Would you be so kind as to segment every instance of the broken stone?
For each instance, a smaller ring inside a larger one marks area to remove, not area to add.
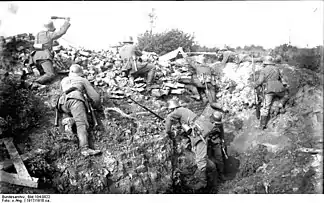
[[[183,89],[173,89],[175,90],[171,90],[171,94],[178,94],[181,95],[182,94],[187,90]]]

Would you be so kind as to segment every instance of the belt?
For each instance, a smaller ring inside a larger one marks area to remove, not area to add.
[[[63,92],[66,94],[66,95],[74,91],[79,91],[78,88],[74,87],[70,88],[67,90]]]

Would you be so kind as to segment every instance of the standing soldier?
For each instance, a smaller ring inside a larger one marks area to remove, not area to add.
[[[137,61],[137,57],[138,57],[142,56],[142,52],[137,48],[138,47],[134,44],[132,36],[128,38],[130,39],[124,40],[123,44],[125,44],[120,48],[119,53],[119,54],[125,65],[124,69],[126,70],[128,76],[129,74],[130,76],[131,83],[134,83],[134,78],[135,80],[138,76],[139,77],[147,76],[147,89],[151,85],[154,79],[155,75],[155,65],[154,65],[150,63],[141,62]]]
[[[221,181],[225,181],[226,179],[224,175],[224,167],[223,154],[221,153],[227,153],[225,152],[224,139],[224,130],[222,120],[222,113],[218,111],[215,111],[210,117],[210,122],[214,125],[212,129],[208,134],[207,136],[209,137],[208,144],[208,157],[215,163],[218,174],[218,176]]]
[[[192,149],[195,154],[195,158],[198,169],[196,171],[194,175],[195,176],[196,184],[192,185],[192,189],[197,190],[204,189],[207,185],[207,172],[206,174],[207,166],[207,160],[208,162],[207,151],[206,136],[212,127],[212,123],[207,123],[203,126],[198,126],[199,123],[197,122],[198,116],[188,108],[182,107],[179,104],[176,100],[170,100],[169,102],[168,109],[173,111],[167,116],[165,126],[167,135],[170,137],[174,136],[171,130],[172,122],[179,122],[190,137]],[[190,132],[189,128],[192,129],[192,133]],[[211,167],[215,167],[213,164]]]
[[[190,63],[190,66],[194,68],[195,72],[193,75],[191,79],[179,79],[179,82],[182,83],[186,84],[186,88],[190,90],[194,95],[192,97],[197,100],[200,100],[201,98],[197,88],[201,88],[205,89],[205,93],[207,97],[209,102],[212,103],[216,101],[216,83],[215,78],[212,74],[212,68],[204,64],[204,57],[200,58],[196,61],[198,63],[194,64]]]
[[[53,61],[54,55],[52,51],[53,47],[54,40],[56,40],[63,36],[67,31],[70,26],[70,18],[65,18],[65,21],[63,25],[60,30],[56,32],[56,28],[55,28],[52,20],[45,24],[44,27],[47,29],[40,32],[36,35],[35,42],[34,46],[36,50],[35,52],[31,54],[32,58],[32,60],[37,66],[41,66],[45,74],[41,76],[32,83],[32,87],[37,87],[51,81],[55,76],[55,72],[53,66]]]
[[[265,101],[260,113],[261,113],[260,127],[261,129],[265,129],[266,128],[268,119],[269,111],[271,109],[271,105],[274,98],[275,97],[280,97],[281,101],[279,105],[275,110],[275,114],[278,114],[280,110],[281,111],[284,112],[284,109],[285,105],[289,98],[288,89],[283,85],[282,76],[278,67],[275,66],[273,62],[273,58],[271,56],[267,56],[263,62],[263,63],[265,67],[261,70],[260,75],[257,81],[255,82],[254,87],[256,89],[264,84],[265,88],[264,91],[265,95],[264,99]]]
[[[91,98],[95,107],[99,107],[100,103],[100,96],[91,85],[89,81],[83,77],[83,72],[81,66],[74,64],[70,67],[70,72],[68,77],[63,78],[61,82],[61,86],[62,94],[59,99],[59,105],[58,109],[66,114],[71,114],[73,118],[69,117],[65,118],[62,122],[66,129],[71,135],[72,131],[72,126],[75,122],[77,129],[77,134],[79,141],[79,146],[81,149],[81,154],[86,157],[90,155],[95,155],[100,153],[100,150],[94,150],[89,148],[88,141],[88,132],[89,124],[87,118],[86,107],[85,102],[87,102],[84,94]]]

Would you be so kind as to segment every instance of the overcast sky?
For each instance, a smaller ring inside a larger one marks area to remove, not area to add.
[[[116,44],[126,36],[130,35],[135,37],[149,28],[149,20],[148,15],[152,8],[156,9],[157,20],[154,32],[159,32],[174,28],[178,28],[189,33],[195,33],[196,40],[202,45],[213,47],[225,44],[235,47],[253,44],[263,46],[267,48],[276,46],[288,42],[290,38],[292,44],[301,47],[312,47],[323,43],[323,1],[317,1],[225,1],[221,2],[215,1],[178,2],[174,1],[160,1],[156,2],[150,1],[124,2],[120,1],[86,2],[82,1],[66,2],[32,2],[0,2],[0,35],[7,36],[27,32],[35,33],[42,30],[42,26],[52,15],[59,16],[71,16],[71,27],[63,38],[72,43],[92,49],[104,49],[111,45]],[[8,5],[11,3],[17,4],[18,9],[16,14],[8,12]],[[56,28],[61,26],[63,19],[55,21]]]

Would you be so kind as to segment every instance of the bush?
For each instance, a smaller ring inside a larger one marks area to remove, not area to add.
[[[315,48],[298,48],[290,45],[284,44],[275,48],[272,54],[273,56],[275,55],[279,55],[284,59],[282,60],[290,65],[292,65],[297,66],[301,68],[306,68],[314,71],[319,70],[321,63],[321,62],[323,55],[323,46],[318,46]]]
[[[142,50],[150,52],[154,52],[160,55],[163,55],[176,49],[181,46],[185,52],[189,51],[193,51],[195,43],[194,40],[194,36],[177,29],[172,29],[172,30],[161,33],[152,34],[152,36],[148,31],[138,37],[138,47]]]
[[[36,125],[41,115],[39,108],[40,108],[41,101],[34,96],[32,92],[26,89],[21,88],[22,84],[20,79],[12,76],[9,76],[1,81],[0,96],[0,116],[6,121],[7,125],[6,129],[2,132],[7,135],[15,135]]]

